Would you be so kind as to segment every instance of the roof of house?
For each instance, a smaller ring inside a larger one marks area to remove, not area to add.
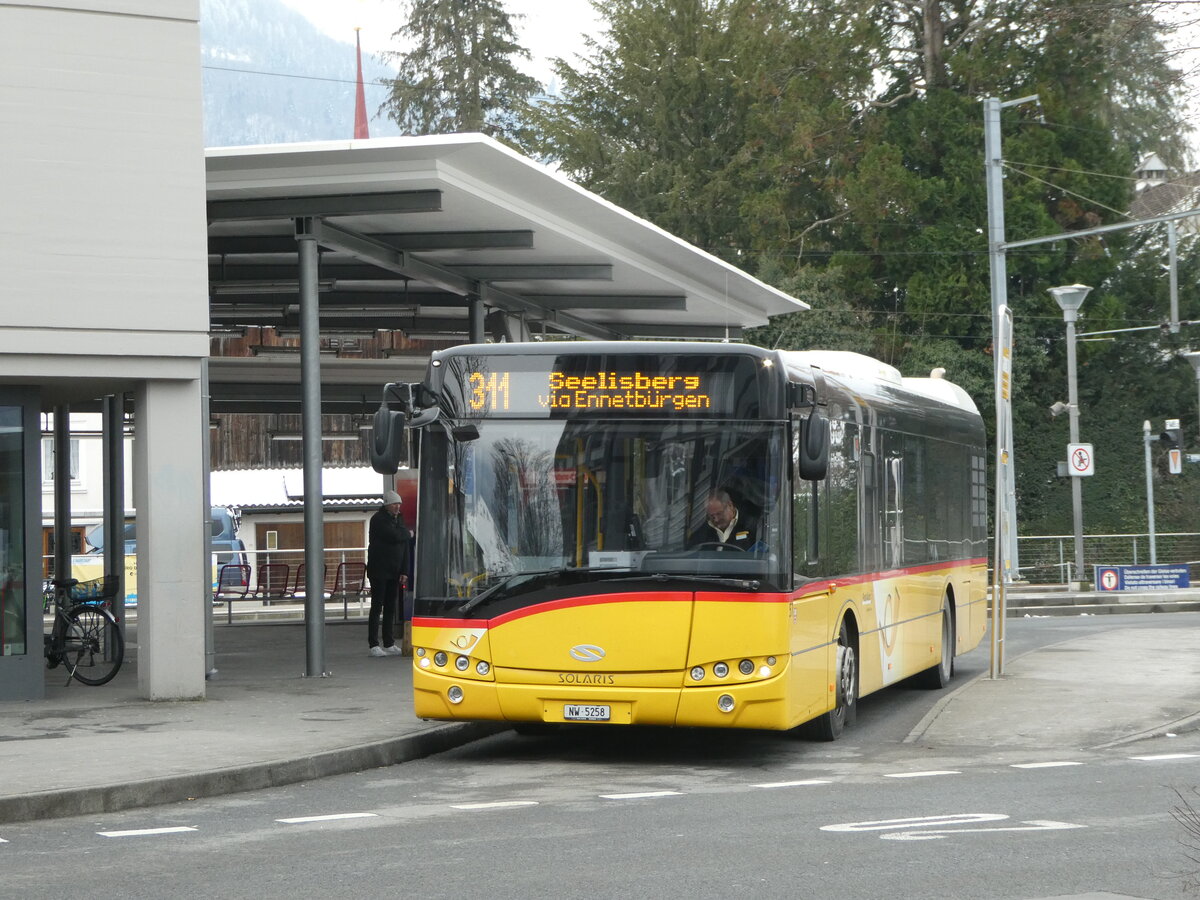
[[[245,512],[294,509],[298,511],[303,508],[303,470],[298,468],[214,470],[210,477],[210,505],[238,508]],[[368,467],[326,468],[322,470],[322,495],[324,508],[357,508],[379,506],[384,477]]]
[[[1148,218],[1200,207],[1200,172],[1194,172],[1178,177],[1171,181],[1148,187],[1136,194],[1131,204],[1130,215],[1136,219]]]

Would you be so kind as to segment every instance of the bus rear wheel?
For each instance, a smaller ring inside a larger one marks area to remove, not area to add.
[[[840,628],[837,647],[837,661],[835,675],[835,686],[836,698],[835,707],[809,723],[808,733],[815,739],[823,741],[834,741],[840,737],[847,724],[852,724],[856,716],[858,688],[858,668],[856,648],[848,624],[843,620]]]
[[[954,668],[954,651],[956,646],[954,620],[951,610],[949,595],[943,598],[941,613],[941,655],[938,663],[914,677],[920,686],[930,689],[939,689],[945,687],[952,679]]]

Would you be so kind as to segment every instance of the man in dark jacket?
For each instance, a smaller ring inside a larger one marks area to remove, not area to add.
[[[706,521],[688,537],[687,547],[714,550],[735,549],[745,551],[761,549],[757,536],[757,523],[753,517],[742,515],[728,490],[718,487],[709,496],[706,506]]]
[[[401,497],[393,490],[386,490],[383,495],[383,507],[372,516],[369,525],[369,539],[367,561],[367,572],[371,585],[371,603],[368,627],[369,655],[373,657],[401,655],[402,649],[396,646],[394,634],[398,600],[402,586],[407,580],[410,534],[401,515]],[[382,647],[380,640],[381,616],[382,620]]]

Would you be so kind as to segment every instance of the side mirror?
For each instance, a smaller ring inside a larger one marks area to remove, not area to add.
[[[822,480],[826,477],[828,470],[830,438],[829,420],[817,415],[815,407],[808,417],[800,421],[798,468],[800,477],[805,480],[814,481]]]
[[[461,443],[471,442],[479,439],[480,435],[479,431],[476,425],[472,423],[461,423],[451,427],[451,434],[455,441]]]
[[[401,465],[408,463],[408,443],[405,413],[390,410],[383,404],[374,414],[371,447],[372,468],[378,473],[388,475],[396,473]]]

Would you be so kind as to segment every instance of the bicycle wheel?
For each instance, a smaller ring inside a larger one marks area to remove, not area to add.
[[[81,683],[94,686],[105,684],[117,674],[123,662],[124,639],[115,617],[105,608],[89,604],[79,604],[66,612],[67,623],[63,643],[63,661],[73,676]]]

